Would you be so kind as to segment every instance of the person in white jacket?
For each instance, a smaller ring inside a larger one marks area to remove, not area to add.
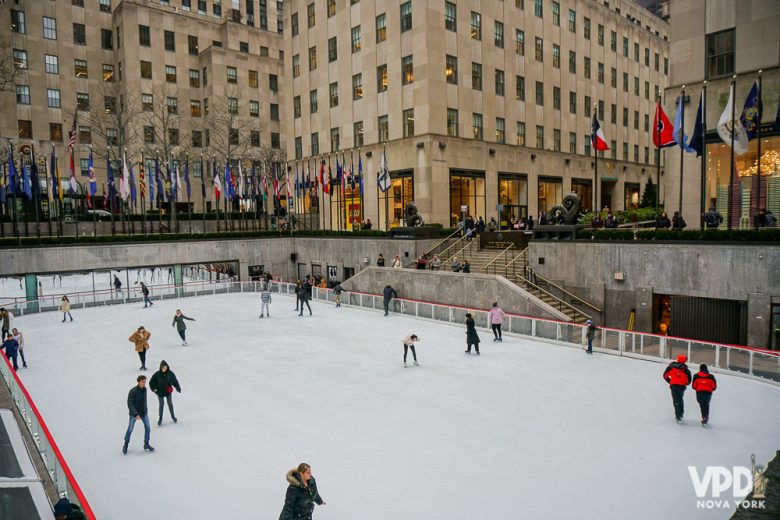
[[[416,355],[415,347],[414,346],[415,342],[420,341],[419,337],[415,334],[411,334],[403,339],[404,353],[404,367],[408,367],[407,360],[407,354],[410,349],[412,353],[414,361],[414,366],[419,366]]]
[[[24,368],[28,367],[27,366],[24,354],[24,339],[23,334],[16,328],[12,328],[12,336],[16,339],[19,346],[18,349],[19,355],[21,358]]]
[[[401,260],[399,255],[395,255],[394,259],[392,263],[392,268],[401,268],[402,266]]]

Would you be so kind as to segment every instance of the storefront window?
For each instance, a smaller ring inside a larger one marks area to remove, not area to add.
[[[389,219],[389,227],[393,228],[406,225],[404,218],[404,212],[406,205],[414,201],[413,176],[413,170],[397,172],[391,172],[391,187],[385,193],[379,192],[379,205],[378,209],[379,221],[379,225],[374,227],[377,229],[385,229],[387,220]]]
[[[640,193],[640,185],[635,183],[624,183],[624,209],[631,209],[638,208],[640,201],[641,194]]]
[[[476,220],[479,216],[485,217],[485,191],[484,172],[470,172],[459,170],[451,170],[450,193],[450,209],[451,217],[450,226],[456,226],[462,217],[462,207],[465,206],[465,212],[467,216],[470,215]]]
[[[561,178],[553,177],[539,177],[538,200],[538,206],[539,212],[549,212],[552,207],[562,203],[562,182]]]
[[[499,173],[498,202],[503,206],[500,217],[500,225],[502,229],[507,229],[510,222],[514,219],[519,219],[527,216],[528,193],[527,192],[527,178],[525,175],[505,173]],[[485,220],[489,220],[489,216],[485,215]]]
[[[571,191],[577,194],[580,198],[580,211],[584,213],[588,212],[592,210],[592,202],[593,198],[592,183],[591,179],[571,179]]]

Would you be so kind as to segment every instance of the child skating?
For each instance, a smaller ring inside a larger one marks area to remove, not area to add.
[[[263,318],[266,314],[269,318],[270,316],[269,306],[272,300],[272,295],[266,284],[261,291],[261,313],[259,317]]]
[[[411,350],[413,357],[414,366],[419,366],[416,355],[416,352],[414,344],[419,341],[419,337],[415,334],[411,334],[403,339],[404,353],[404,367],[408,367],[407,360],[407,355],[409,350]]]

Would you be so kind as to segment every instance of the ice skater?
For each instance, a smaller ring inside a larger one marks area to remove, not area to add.
[[[270,314],[269,306],[272,300],[272,296],[267,284],[264,284],[261,293],[261,313],[259,317],[263,318],[265,313],[269,318]]]
[[[9,333],[10,321],[10,313],[4,308],[0,308],[0,318],[2,330],[2,337],[0,337],[0,341],[4,340]]]
[[[140,370],[146,370],[145,362],[146,360],[146,352],[150,347],[148,341],[151,336],[150,332],[146,331],[144,327],[141,326],[127,339],[134,344],[136,353],[137,352],[141,362]]]
[[[302,284],[302,282],[298,281],[296,281],[294,291],[296,299],[296,308],[294,309],[297,313],[299,311],[300,299],[300,292]]]
[[[178,333],[182,340],[182,346],[188,345],[186,338],[186,325],[184,322],[185,320],[194,321],[194,319],[186,316],[180,311],[182,310],[177,309],[172,323],[172,327],[176,327]]]
[[[122,284],[117,275],[114,275],[113,283],[117,296],[121,296],[122,294]]]
[[[677,356],[676,361],[670,363],[664,372],[663,377],[669,384],[672,396],[675,413],[675,420],[679,423],[683,420],[684,412],[684,404],[683,397],[686,387],[691,383],[691,374],[686,364],[687,357],[681,354]]]
[[[19,345],[15,337],[9,334],[5,339],[0,345],[0,350],[4,350],[5,354],[9,361],[12,365],[15,371],[18,371],[18,364],[17,360]]]
[[[311,468],[309,464],[301,463],[297,467],[288,471],[286,475],[286,480],[289,485],[286,492],[285,501],[279,520],[311,520],[315,504],[320,505],[326,505],[318,492],[317,485],[315,480],[311,473]]]
[[[63,314],[63,318],[62,322],[66,322],[66,317],[69,317],[71,322],[74,321],[70,311],[71,305],[67,295],[63,295],[59,308],[59,309]]]
[[[592,345],[593,341],[595,338],[595,334],[598,329],[589,318],[586,322],[587,328],[586,334],[587,344],[588,345],[586,351],[587,354],[593,354]]]
[[[148,415],[146,383],[146,376],[140,374],[137,378],[137,385],[132,388],[128,393],[127,402],[129,417],[129,422],[127,430],[125,434],[122,452],[126,454],[130,440],[136,421],[141,420],[144,426],[144,450],[153,452],[154,448],[149,444],[151,430]]]
[[[390,285],[386,285],[383,291],[383,300],[384,316],[388,316],[389,312],[389,306],[392,298],[398,298],[398,295],[394,288]]]
[[[149,384],[150,389],[157,395],[159,403],[158,416],[158,427],[162,422],[165,401],[167,401],[169,412],[174,423],[178,422],[177,420],[172,402],[172,396],[174,388],[181,394],[181,387],[175,374],[170,368],[166,361],[162,360],[158,371],[151,378]]]
[[[13,337],[17,340],[18,346],[18,353],[21,358],[23,367],[27,369],[27,366],[24,354],[24,337],[22,333],[17,328],[13,328],[11,332]]]
[[[341,306],[341,295],[343,291],[343,289],[340,283],[337,283],[335,287],[333,288],[334,298],[336,304],[336,308]]]
[[[153,303],[149,298],[150,291],[144,282],[141,282],[141,291],[143,295],[144,303],[144,308],[150,307],[154,304]]]
[[[493,302],[491,310],[489,312],[489,318],[491,325],[492,332],[494,333],[494,342],[502,342],[502,328],[501,330],[503,319],[507,316],[501,308],[499,307],[497,302]]]
[[[709,419],[709,407],[712,394],[717,388],[717,382],[713,375],[710,374],[706,364],[701,364],[699,372],[693,376],[692,387],[696,392],[696,397],[700,407],[701,415],[701,423],[703,426],[707,424]]]
[[[407,354],[410,349],[413,356],[414,366],[419,366],[416,355],[416,352],[414,344],[420,340],[416,334],[411,334],[403,339],[404,355],[403,359],[404,363],[404,367],[407,367]]]
[[[310,297],[311,299],[311,287],[308,277],[303,284],[298,288],[298,296],[300,308],[299,316],[303,316],[303,309],[305,304],[309,311],[311,317],[312,311],[309,302]]]
[[[479,347],[480,339],[477,333],[475,326],[475,321],[470,313],[466,313],[466,330],[467,350],[464,352],[470,355],[471,351],[472,345],[475,347],[476,355],[480,355]]]

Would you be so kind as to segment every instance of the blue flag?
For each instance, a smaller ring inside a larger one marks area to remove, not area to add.
[[[31,147],[30,158],[31,185],[33,197],[39,196],[40,192],[40,184],[39,173],[33,150],[33,147]]]
[[[11,147],[9,146],[8,162],[9,166],[9,189],[8,193],[12,195],[16,196],[17,186],[17,179],[16,166],[14,160],[13,153]]]
[[[745,102],[740,118],[743,127],[748,136],[748,140],[753,139],[757,135],[762,113],[762,103],[759,96],[757,83],[754,82]]]
[[[362,156],[359,155],[358,177],[359,181],[359,185],[360,191],[359,191],[361,198],[364,194],[363,171],[362,164]]]
[[[27,165],[22,160],[22,189],[24,194],[28,200],[32,199],[31,183],[30,179],[29,172]]]
[[[699,157],[703,155],[704,147],[704,137],[703,133],[704,129],[703,100],[703,92],[700,96],[700,98],[694,130],[690,142],[690,148],[696,152],[696,156]]]
[[[188,201],[191,197],[191,187],[190,183],[189,174],[188,160],[187,158],[185,164],[184,177],[186,188],[187,195]]]
[[[229,164],[228,160],[226,159],[224,174],[225,184],[226,182],[225,191],[225,200],[232,200],[234,195],[234,191]]]
[[[90,148],[90,152],[88,160],[88,171],[89,179],[90,183],[89,188],[90,197],[94,199],[97,189],[96,177],[94,167],[92,150]],[[56,193],[54,195],[56,198]]]
[[[159,158],[155,156],[155,178],[157,182],[157,187],[158,191],[157,193],[156,206],[159,210],[162,201],[164,200],[165,190],[161,173],[159,163]]]
[[[682,119],[684,108],[683,96],[680,96],[677,103],[678,107],[675,119],[673,131],[674,133],[674,139],[677,143],[685,152],[693,153],[697,150],[689,147],[687,143],[688,137],[684,132],[682,125]]]
[[[136,203],[136,199],[137,195],[135,182],[134,178],[134,174],[133,165],[131,164],[129,168],[129,174],[130,194],[131,202],[133,205]]]
[[[300,195],[299,184],[299,177],[298,164],[296,161],[295,168],[295,196],[297,199]]]
[[[52,190],[52,195],[53,199],[57,199],[59,196],[59,186],[57,181],[56,170],[56,159],[53,146],[52,149],[50,159],[50,171]]]

